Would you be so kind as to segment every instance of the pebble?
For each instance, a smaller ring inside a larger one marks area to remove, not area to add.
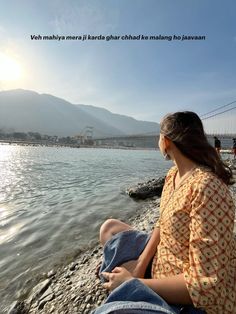
[[[56,276],[56,271],[54,270],[52,270],[48,272],[47,277],[50,278],[54,276],[55,274]]]
[[[75,270],[75,269],[78,264],[74,262],[70,265],[69,269],[72,271]]]
[[[41,282],[35,287],[34,288],[31,293],[28,299],[28,302],[27,303],[31,304],[34,300],[38,298],[44,293],[51,283],[51,279],[47,279],[42,282]]]
[[[50,314],[54,312],[55,310],[55,306],[52,306],[49,311]]]
[[[64,276],[65,280],[66,279],[70,278],[71,274],[72,273],[67,272]]]
[[[89,303],[89,302],[91,299],[91,295],[88,295],[85,300],[85,303]]]
[[[72,295],[71,297],[71,301],[74,301],[75,300],[77,296],[76,295]]]
[[[42,300],[49,297],[50,296],[54,295],[53,292],[53,291],[50,286],[43,294],[40,298],[39,300]]]

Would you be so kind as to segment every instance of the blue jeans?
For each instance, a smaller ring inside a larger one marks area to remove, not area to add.
[[[128,261],[138,259],[138,258],[144,249],[148,242],[150,237],[147,233],[134,230],[129,230],[127,231],[119,232],[106,242],[103,249],[103,261],[99,272],[101,280],[104,281],[104,280],[101,274],[103,272],[111,272],[115,267],[120,265]]]
[[[107,299],[104,305],[100,306],[93,314],[108,313],[119,313],[126,314],[136,313],[140,314],[142,313],[147,314],[151,313],[180,314],[203,314],[205,312],[192,306],[175,305],[170,305],[156,293],[137,279],[132,279],[132,280],[125,282],[114,290]],[[103,262],[100,271],[100,277],[103,282],[104,280],[101,274],[103,271],[110,272],[116,267],[127,261],[137,259],[142,252],[149,240],[150,236],[146,233],[135,230],[130,230],[122,232],[115,235],[109,240],[105,244],[103,252]]]
[[[124,283],[111,292],[105,303],[92,312],[94,314],[155,314],[202,314],[206,313],[203,310],[194,308],[193,306],[173,305],[169,304],[156,293],[151,289],[145,285],[139,280],[135,278]]]

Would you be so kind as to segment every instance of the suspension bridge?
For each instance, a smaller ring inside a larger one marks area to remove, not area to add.
[[[218,107],[217,108],[206,113],[201,115],[200,116],[202,120],[204,127],[206,133],[210,135],[227,136],[234,136],[235,138],[236,132],[236,100],[234,101]]]
[[[231,139],[236,138],[236,100],[218,107],[215,109],[199,115],[203,123],[205,132],[207,135],[209,141],[213,146],[214,142],[214,136],[216,136],[221,140],[222,148],[228,150],[232,148],[233,140]],[[158,132],[155,134],[149,133],[134,135],[123,136],[109,137],[97,139],[94,140],[96,145],[102,145],[114,147],[114,146],[154,148],[157,147],[157,143],[159,136]]]

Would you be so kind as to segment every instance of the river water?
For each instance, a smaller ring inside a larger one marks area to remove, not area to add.
[[[106,218],[110,217],[126,219],[142,207],[144,203],[135,201],[128,197],[125,192],[126,188],[139,182],[165,174],[171,163],[164,161],[158,150],[132,150],[69,148],[16,146],[10,145],[0,145],[0,175],[1,179],[0,194],[0,301],[0,314],[28,287],[36,283],[40,274],[67,261],[71,257],[95,244],[97,240],[99,227]]]

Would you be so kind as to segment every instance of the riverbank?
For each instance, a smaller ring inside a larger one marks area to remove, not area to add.
[[[82,254],[75,260],[65,267],[57,269],[53,269],[48,273],[44,275],[44,279],[33,289],[28,297],[23,301],[18,301],[13,304],[9,313],[14,314],[26,313],[33,314],[40,313],[45,314],[54,313],[61,314],[84,313],[89,313],[106,299],[107,293],[100,283],[100,281],[95,274],[97,265],[102,257],[102,249],[100,245],[97,245],[96,247]],[[156,198],[149,201],[144,210],[128,221],[126,221],[139,230],[150,232],[159,216],[159,198]]]
[[[1,256],[0,271],[1,275],[0,292],[1,299],[0,313],[6,313],[13,301],[18,299],[21,294],[25,295],[42,279],[42,273],[69,263],[80,253],[90,249],[97,242],[99,227],[103,221],[113,215],[118,218],[125,220],[137,212],[144,203],[128,198],[126,192],[127,188],[154,176],[163,176],[167,171],[170,163],[164,161],[159,151],[150,151],[142,150],[138,151],[128,150],[83,149],[35,147],[21,147],[10,145],[0,145],[0,159],[2,180],[1,187],[2,205],[0,211],[2,229],[0,246]]]
[[[0,145],[11,145],[31,147],[43,147],[64,148],[84,148],[105,149],[112,149],[133,150],[156,150],[160,148],[152,147],[133,146],[117,145],[102,145],[76,144],[72,144],[62,143],[43,141],[31,141],[11,140],[0,140]],[[233,150],[228,148],[229,149],[224,148],[226,149],[221,149],[220,153],[223,155],[229,155],[227,156],[233,155]]]
[[[66,266],[51,271],[44,275],[41,281],[31,292],[24,301],[18,301],[13,304],[9,314],[23,313],[36,314],[45,314],[56,313],[58,314],[89,313],[95,308],[104,302],[107,296],[107,292],[103,288],[95,274],[97,264],[101,261],[102,255],[102,250],[101,246],[97,244],[94,248],[85,252],[72,262]],[[128,221],[133,227],[143,231],[150,232],[159,216],[159,209],[160,199],[156,198],[149,201],[141,211]],[[236,183],[230,187],[234,201],[236,204]]]
[[[146,147],[126,146],[121,146],[115,145],[117,146],[101,145],[95,145],[77,144],[55,143],[51,142],[33,141],[6,141],[0,140],[0,145],[4,145],[28,147],[37,147],[66,148],[78,148],[107,149],[111,149],[132,150],[150,150],[152,151],[157,149],[154,147]]]
[[[65,267],[57,270],[52,270],[46,275],[44,280],[39,283],[32,291],[29,297],[24,302],[20,302],[13,304],[13,310],[9,313],[48,314],[55,313],[60,314],[85,313],[89,313],[95,308],[103,303],[107,296],[107,292],[102,286],[99,279],[95,275],[97,265],[102,257],[102,249],[100,245],[98,245],[90,251],[88,251],[83,254],[77,259]],[[144,212],[139,214],[128,221],[131,225],[140,230],[150,232],[159,216],[159,199],[155,199],[150,201]],[[236,186],[235,183],[232,190],[235,203],[236,203]]]

